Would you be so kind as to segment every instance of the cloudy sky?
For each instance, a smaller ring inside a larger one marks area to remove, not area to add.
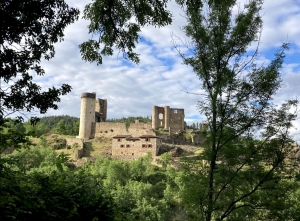
[[[188,123],[200,122],[204,119],[197,110],[197,102],[202,99],[201,95],[192,94],[201,89],[201,83],[191,68],[184,65],[173,46],[172,33],[185,41],[184,33],[180,29],[185,23],[182,12],[173,1],[168,4],[173,14],[174,22],[169,26],[157,29],[148,26],[142,29],[141,37],[145,40],[138,44],[136,51],[140,54],[140,65],[124,62],[121,54],[116,53],[111,57],[104,57],[102,66],[81,61],[78,45],[90,38],[87,28],[88,21],[80,19],[66,29],[64,41],[55,45],[56,51],[55,59],[41,63],[46,71],[46,76],[35,79],[44,87],[59,86],[63,83],[68,83],[73,87],[72,92],[67,96],[62,97],[58,111],[50,110],[46,115],[69,115],[79,117],[80,113],[80,94],[84,92],[96,92],[98,98],[106,98],[108,102],[108,118],[117,118],[131,116],[151,116],[152,105],[163,106],[167,105],[171,107],[185,109],[185,119]],[[288,53],[282,70],[283,78],[283,86],[275,97],[274,103],[280,103],[287,99],[297,98],[300,91],[300,68],[299,64],[300,52],[300,0],[265,0],[262,13],[264,24],[260,46],[261,58],[265,63],[269,62],[277,48],[284,42],[291,42],[292,48]],[[67,0],[67,3],[82,10],[89,0]]]

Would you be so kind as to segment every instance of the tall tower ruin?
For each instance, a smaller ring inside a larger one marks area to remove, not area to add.
[[[169,130],[169,132],[174,132],[180,130],[184,130],[184,117],[185,117],[184,113],[184,109],[180,108],[171,108],[168,106],[161,107],[155,106],[153,106],[152,111],[152,129],[156,130],[162,128],[162,129]]]
[[[96,94],[95,92],[91,93],[87,92],[81,94],[81,104],[80,119],[79,138],[88,139],[92,138],[94,137],[95,129],[95,122],[104,122],[106,121],[107,113],[107,100],[105,99],[100,99],[96,98]]]
[[[101,99],[97,98],[96,100],[95,109],[95,121],[98,122],[105,122],[107,118],[107,99]]]

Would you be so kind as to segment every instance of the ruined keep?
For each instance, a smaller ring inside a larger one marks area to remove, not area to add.
[[[81,104],[80,119],[79,138],[87,139],[92,138],[93,138],[95,131],[95,122],[104,122],[106,121],[107,113],[107,100],[105,99],[100,99],[96,98],[96,93],[92,92],[94,93],[82,93],[81,96]]]
[[[156,135],[153,131],[150,123],[136,122],[129,125],[129,127],[126,127],[125,123],[118,123],[106,122],[107,116],[107,99],[102,99],[96,98],[96,93],[87,93],[81,93],[81,104],[80,121],[79,136],[76,138],[80,138],[86,140],[97,137],[112,137],[120,134],[127,135],[137,136],[146,135]]]
[[[167,130],[171,133],[176,132],[180,130],[184,130],[184,109],[176,108],[171,108],[168,106],[163,107],[153,106],[152,113],[152,124],[150,123],[136,122],[126,126],[125,123],[118,123],[106,122],[107,116],[107,99],[102,99],[96,98],[96,92],[90,93],[86,92],[81,94],[81,100],[80,123],[79,134],[78,138],[84,139],[86,140],[97,137],[113,137],[121,134],[126,135],[137,137],[144,135],[150,135],[155,136],[153,129],[156,130],[161,128]]]
[[[178,108],[171,108],[168,106],[161,107],[155,106],[153,106],[152,111],[152,127],[155,131],[156,130],[161,128],[169,131],[170,133],[175,132],[180,130],[184,130],[184,117],[185,117],[184,113],[184,109]]]

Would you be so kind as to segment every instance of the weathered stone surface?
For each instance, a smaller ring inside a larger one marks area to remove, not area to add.
[[[114,157],[125,158],[138,158],[144,156],[145,156],[149,153],[151,153],[153,157],[154,156],[158,155],[159,149],[162,145],[161,139],[160,138],[155,136],[156,135],[142,135],[138,137],[134,137],[130,135],[118,135],[113,137],[112,146],[112,156]]]
[[[184,130],[184,117],[185,117],[184,113],[184,109],[180,108],[171,108],[168,106],[163,107],[153,106],[152,111],[152,128],[155,130],[162,128],[169,130],[170,133],[172,133],[179,130]]]

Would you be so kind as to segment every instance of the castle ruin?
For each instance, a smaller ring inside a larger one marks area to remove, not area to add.
[[[168,106],[161,107],[155,106],[153,106],[152,111],[152,127],[155,131],[156,130],[161,128],[169,131],[170,133],[181,130],[184,130],[184,117],[185,117],[184,113],[184,109],[176,108],[171,108]]]
[[[107,101],[106,99],[102,99],[96,98],[96,94],[95,92],[93,93],[82,93],[81,96],[81,102],[80,119],[79,138],[87,139],[92,138],[93,138],[93,134],[95,133],[95,123],[98,122],[104,122],[106,121],[107,113]]]
[[[102,136],[109,137],[113,137],[121,134],[124,135],[129,135],[133,136],[138,137],[142,135],[151,135],[155,136],[154,130],[162,129],[167,130],[171,133],[176,132],[180,130],[184,130],[184,109],[180,108],[171,108],[168,106],[161,107],[153,106],[152,111],[152,123],[135,122],[135,123],[130,124],[128,128],[124,123],[118,123],[106,122],[107,116],[107,99],[102,99],[96,98],[96,92],[90,93],[86,92],[81,94],[81,104],[80,119],[79,138],[89,139]]]
[[[106,122],[107,116],[107,100],[96,98],[96,92],[90,93],[86,92],[81,94],[81,104],[79,138],[86,140],[97,137],[108,137],[112,138],[112,156],[119,157],[129,157],[134,158],[144,156],[149,152],[156,156],[162,144],[161,138],[157,137],[154,130],[163,129],[167,130],[171,133],[176,132],[180,130],[184,130],[184,109],[175,108],[171,108],[168,106],[163,107],[153,106],[152,113],[152,123],[145,123],[137,121],[136,122],[126,126],[125,123],[118,123]]]

